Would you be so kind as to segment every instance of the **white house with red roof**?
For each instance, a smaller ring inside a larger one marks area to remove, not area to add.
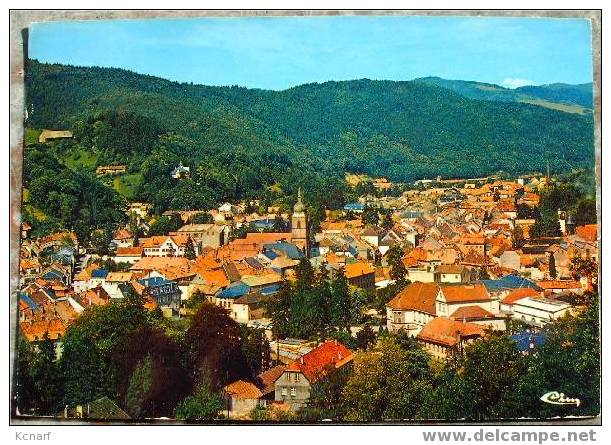
[[[439,289],[437,283],[428,283],[416,282],[409,285],[401,291],[386,305],[387,317],[387,327],[390,332],[401,330],[405,330],[408,334],[414,336],[418,334],[424,325],[433,319],[436,315],[436,299]]]
[[[310,396],[312,388],[334,370],[344,370],[352,363],[353,353],[344,345],[336,340],[329,340],[292,362],[275,381],[275,401],[285,403],[295,410],[305,406]]]
[[[437,316],[452,316],[455,311],[461,308],[472,306],[477,306],[492,314],[496,314],[500,311],[498,301],[492,299],[484,284],[478,283],[473,284],[445,285],[440,286],[436,299],[436,312]]]

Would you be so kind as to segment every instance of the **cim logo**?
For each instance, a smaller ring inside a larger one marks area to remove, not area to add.
[[[540,400],[546,403],[558,405],[574,405],[578,408],[580,405],[580,399],[576,398],[572,398],[566,397],[564,393],[561,393],[554,391],[547,393],[540,397]]]

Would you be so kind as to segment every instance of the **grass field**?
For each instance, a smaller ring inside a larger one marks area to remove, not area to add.
[[[41,130],[39,130],[31,128],[25,128],[25,133],[24,137],[25,145],[28,146],[34,145],[38,143],[38,138],[41,132]]]
[[[521,99],[520,102],[541,106],[547,108],[565,112],[569,113],[580,114],[586,114],[587,109],[579,105],[571,104],[563,104],[559,103],[551,102],[541,99]]]
[[[119,176],[113,178],[113,188],[119,193],[129,199],[133,198],[137,187],[143,182],[143,178],[141,173],[136,173],[132,174],[128,174]]]
[[[65,165],[69,168],[73,170],[80,169],[92,170],[96,167],[98,160],[99,155],[95,152],[87,150],[72,150],[63,160]]]

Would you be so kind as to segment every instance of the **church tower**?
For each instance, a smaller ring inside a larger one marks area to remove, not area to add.
[[[309,257],[309,230],[307,216],[305,212],[305,208],[302,201],[302,195],[301,188],[299,188],[297,202],[294,207],[291,222],[292,241],[298,248],[302,250],[307,257]]]

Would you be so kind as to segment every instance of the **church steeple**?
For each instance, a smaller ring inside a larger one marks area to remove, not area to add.
[[[301,187],[299,187],[297,201],[294,207],[294,213],[303,213],[304,211],[304,206],[302,200],[302,191]]]
[[[293,214],[291,220],[291,224],[292,242],[303,251],[306,256],[309,256],[309,232],[308,221],[304,206],[301,188],[299,187],[297,201],[293,209]]]

